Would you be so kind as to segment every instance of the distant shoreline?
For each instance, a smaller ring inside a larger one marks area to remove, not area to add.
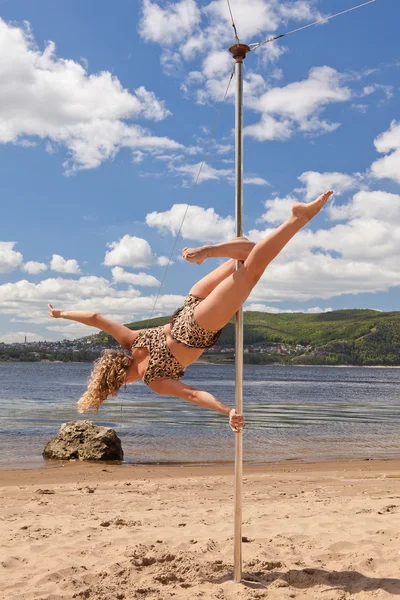
[[[297,364],[283,363],[273,363],[257,364],[245,363],[244,366],[259,367],[267,367],[310,368],[354,368],[377,369],[400,369],[400,365],[351,365],[347,364],[339,365]],[[74,364],[72,365],[84,364],[91,365],[94,361],[52,361],[48,360],[38,361],[4,361],[0,360],[0,364]],[[193,363],[205,366],[234,367],[235,363],[214,362],[200,359]]]

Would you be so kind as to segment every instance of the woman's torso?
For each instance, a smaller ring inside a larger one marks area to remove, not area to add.
[[[184,369],[186,368],[200,358],[204,351],[204,349],[190,348],[181,343],[176,341],[171,335],[171,324],[166,324],[163,328],[165,335],[166,343],[171,353]],[[143,347],[134,348],[132,354],[136,362],[139,376],[143,380],[149,367],[150,355],[149,350]],[[143,332],[143,329],[139,334]]]

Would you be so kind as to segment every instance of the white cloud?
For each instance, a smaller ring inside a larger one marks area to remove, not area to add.
[[[392,121],[389,129],[378,136],[374,142],[376,148],[379,152],[384,153],[388,153],[389,151],[398,149],[400,146],[400,122]]]
[[[327,299],[345,294],[369,293],[387,290],[391,287],[400,286],[400,265],[397,259],[400,254],[400,196],[381,191],[361,190],[346,204],[335,208],[331,217],[345,222],[314,231],[308,228],[300,232],[269,267],[250,297],[247,308],[277,312],[270,304],[281,301],[308,301],[315,298]],[[0,313],[12,316],[14,322],[45,323],[53,333],[75,337],[69,323],[48,321],[46,306],[51,301],[57,308],[89,310],[96,310],[122,322],[134,321],[151,315],[156,295],[144,297],[136,289],[118,290],[106,279],[98,277],[81,277],[77,279],[52,278],[33,284],[26,280],[0,285]],[[185,237],[206,242],[223,240],[233,236],[233,217],[222,218],[212,209],[206,210],[200,207],[189,207],[195,211],[188,215]],[[175,233],[180,224],[185,206],[176,205],[165,213],[153,213],[147,217],[159,231]],[[154,314],[171,314],[182,302],[182,296],[162,296]],[[122,269],[114,270],[117,279],[122,280],[131,275]],[[266,231],[253,231],[251,236],[260,239],[270,232]],[[150,259],[154,264],[158,259],[150,250]],[[319,312],[318,305],[307,312]]]
[[[22,270],[28,273],[28,274],[35,275],[45,271],[48,269],[47,265],[44,263],[33,261],[29,261],[22,266]]]
[[[326,299],[345,294],[353,294],[383,291],[400,285],[400,264],[397,259],[400,254],[400,196],[381,191],[360,190],[347,204],[331,208],[327,213],[333,219],[346,222],[314,231],[308,228],[300,232],[289,243],[279,256],[269,267],[251,296],[251,302],[260,303],[290,300],[306,301],[316,297]],[[270,220],[282,220],[283,214],[290,207],[283,208],[285,204],[280,198],[266,203],[269,209],[264,218]],[[271,230],[262,231],[252,230],[248,236],[256,242],[266,236]],[[291,199],[286,197],[287,204],[291,204]]]
[[[340,224],[328,230],[320,230],[315,237],[315,245],[331,253],[339,253],[349,261],[371,262],[376,259],[377,264],[381,263],[383,268],[388,267],[393,273],[397,272],[397,267],[391,267],[388,263],[390,257],[395,261],[395,257],[400,255],[400,238],[396,239],[400,232],[398,228],[393,228],[391,223],[385,223],[376,219],[361,218],[363,219],[355,219],[345,224]],[[386,263],[384,266],[382,262]]]
[[[171,74],[176,72],[184,61],[191,61],[200,56],[202,63],[201,69],[192,71],[181,86],[186,95],[193,93],[199,103],[204,104],[222,99],[226,86],[226,76],[235,64],[226,48],[233,39],[229,10],[225,0],[214,0],[200,8],[191,0],[168,3],[164,6],[150,0],[143,0],[143,17],[138,31],[145,40],[159,43],[162,48],[161,62]],[[314,134],[331,131],[339,125],[319,120],[319,114],[329,103],[347,100],[350,96],[350,91],[340,85],[338,73],[328,67],[320,67],[313,70],[308,80],[291,84],[285,88],[269,89],[268,82],[248,65],[244,83],[246,102],[249,108],[262,113],[261,122],[246,129],[247,133],[261,140],[270,139],[289,139],[295,130]],[[262,39],[276,33],[279,27],[287,26],[289,21],[307,21],[321,17],[314,0],[301,0],[285,3],[275,0],[230,0],[241,39],[255,41],[255,35]],[[270,44],[260,48],[257,54],[261,62],[276,62],[287,49],[280,44]],[[233,85],[228,99],[234,101]],[[276,78],[277,71],[271,74],[271,79]]]
[[[368,105],[366,104],[357,103],[353,103],[351,106],[352,109],[361,113],[364,114],[366,113],[368,109]]]
[[[314,234],[314,245],[324,250],[338,252],[348,260],[371,261],[375,259],[377,264],[384,268],[389,267],[394,272],[398,271],[396,266],[391,267],[391,262],[396,261],[396,257],[400,256],[400,196],[380,191],[371,192],[367,191],[362,191],[357,193],[347,205],[337,208],[332,215],[337,219],[348,219],[347,223],[337,225],[328,230],[320,230]]]
[[[292,314],[296,313],[315,314],[325,313],[332,312],[332,308],[323,309],[319,307],[314,307],[306,309],[299,309],[295,310],[291,309],[282,309],[275,307],[269,306],[262,304],[253,303],[245,306],[245,310],[247,311],[264,312],[274,314],[285,314],[289,313]]]
[[[63,339],[75,339],[79,337],[84,337],[91,334],[96,332],[94,331],[90,331],[87,326],[77,322],[73,322],[60,319],[53,322],[59,324],[55,325],[49,325],[45,328],[51,332],[55,332],[57,336]]]
[[[154,212],[146,215],[146,222],[148,226],[156,228],[159,232],[164,233],[168,232],[175,236],[178,232],[187,208],[187,214],[182,229],[181,234],[183,238],[203,242],[218,242],[230,239],[235,235],[235,226],[234,219],[230,216],[224,218],[217,214],[213,208],[205,209],[201,207],[193,205],[188,207],[183,204],[174,204],[169,211],[161,212]]]
[[[169,258],[165,256],[162,256],[157,258],[157,264],[162,267],[164,267],[168,265],[169,264],[173,265],[173,261],[169,259]]]
[[[386,102],[390,101],[393,96],[393,86],[388,85],[376,84],[370,84],[372,85],[365,86],[362,92],[358,95],[361,97],[369,96],[377,91],[382,91],[384,95],[384,100],[380,101],[379,105],[382,106]]]
[[[331,312],[334,310],[330,307],[325,309],[321,309],[320,307],[313,307],[306,310],[306,313],[310,314],[314,314],[327,313]]]
[[[259,222],[280,223],[285,221],[290,217],[293,204],[297,201],[295,197],[291,195],[283,198],[277,197],[271,200],[267,200],[264,204],[267,211],[260,217]],[[252,239],[257,236],[257,234],[251,233]]]
[[[319,116],[326,106],[332,103],[348,101],[352,95],[350,88],[342,86],[342,77],[335,69],[325,66],[311,69],[308,78],[302,81],[292,83],[280,88],[272,88],[259,97],[249,100],[252,109],[263,114],[260,122],[245,128],[245,133],[261,141],[276,139],[288,139],[297,131],[316,134],[332,131],[337,128],[338,124],[320,120]]]
[[[8,24],[0,18],[0,55],[4,58],[0,63],[0,79],[3,83],[0,87],[0,143],[31,145],[36,141],[29,138],[39,138],[47,141],[47,146],[53,153],[57,145],[63,145],[68,151],[68,159],[65,163],[66,172],[97,167],[105,160],[112,158],[123,147],[146,151],[167,148],[171,149],[182,148],[180,144],[167,138],[152,137],[149,131],[137,125],[129,125],[124,121],[141,117],[158,121],[170,115],[163,102],[156,97],[154,93],[141,86],[133,94],[124,88],[119,80],[108,71],[90,75],[82,64],[69,59],[58,58],[55,54],[55,45],[50,41],[44,51],[39,50],[34,41],[33,35],[27,24],[23,28]]]
[[[225,50],[220,51],[214,51],[208,54],[205,59],[203,65],[203,72],[206,77],[210,79],[216,77],[220,77],[224,76],[232,70],[232,58],[228,52]]]
[[[161,284],[156,278],[148,274],[144,273],[137,273],[137,274],[126,272],[123,268],[119,267],[115,267],[112,269],[113,281],[115,283],[126,283],[128,284],[146,287],[157,287]]]
[[[47,316],[47,303],[52,303],[54,307],[69,310],[86,310],[97,311],[121,322],[130,322],[150,317],[157,295],[143,296],[132,288],[120,291],[116,290],[108,279],[93,276],[74,279],[50,278],[35,284],[25,280],[0,285],[0,314],[9,315],[14,322],[46,325],[49,331],[56,332],[61,337],[73,337],[88,334],[94,329],[79,327],[69,321],[52,319]],[[171,315],[183,302],[185,296],[164,294],[158,298],[155,312],[159,315]]]
[[[122,266],[134,268],[146,268],[158,264],[162,266],[166,264],[166,257],[158,257],[153,253],[149,244],[145,239],[132,236],[126,235],[118,241],[108,244],[110,250],[106,252],[104,263],[107,266]]]
[[[391,179],[400,184],[400,122],[392,121],[389,129],[377,137],[374,143],[378,152],[388,154],[388,155],[374,162],[371,166],[370,173],[372,177],[379,179]]]
[[[197,71],[191,71],[186,77],[184,81],[181,85],[181,89],[187,97],[189,93],[190,87],[195,85],[199,85],[203,83],[205,79],[204,75],[201,72]]]
[[[295,194],[304,194],[309,200],[323,190],[331,187],[341,194],[353,189],[357,190],[349,201],[343,204],[329,204],[323,214],[333,221],[343,221],[314,231],[309,227],[298,233],[271,264],[252,294],[250,300],[254,304],[263,304],[285,300],[307,301],[313,298],[327,299],[345,294],[373,293],[400,286],[400,195],[379,190],[371,190],[366,186],[367,176],[359,173],[351,175],[340,173],[318,173],[310,171],[302,174],[299,178],[306,187],[294,190]],[[291,205],[296,199],[296,195],[290,195],[285,198],[275,198],[265,203],[267,210],[259,221],[282,222],[290,213]],[[392,152],[392,156],[400,151],[400,123],[393,122],[388,130],[375,139],[376,150],[383,152]],[[270,233],[271,228],[264,231],[251,230],[247,236],[257,242]],[[377,161],[368,175],[382,175]],[[391,178],[397,177],[397,170],[390,173]]]
[[[8,332],[3,334],[0,333],[0,343],[10,344],[13,343],[24,343],[26,338],[28,343],[41,341],[45,341],[45,338],[35,333],[29,332]]]
[[[18,144],[16,145],[27,148],[32,148],[37,147],[38,143],[25,139],[22,140],[16,143]]]
[[[244,0],[231,0],[232,9],[241,39],[253,41],[252,37],[265,33],[275,32],[278,27],[289,20],[301,21],[319,18],[320,14],[315,8],[314,3],[304,0],[294,1],[287,5],[277,0]],[[204,12],[209,18],[209,28],[218,28],[218,32],[225,34],[223,38],[224,43],[232,38],[230,17],[225,0],[215,0],[205,7]]]
[[[336,197],[337,197],[352,189],[359,188],[363,185],[363,176],[360,174],[349,175],[344,173],[334,172],[321,173],[313,171],[307,171],[297,178],[306,186],[303,188],[294,189],[294,193],[282,198],[278,197],[265,201],[264,205],[267,210],[257,222],[282,223],[290,216],[293,204],[300,201],[304,201],[308,202],[314,200],[322,193],[333,188]],[[344,215],[342,207],[337,208],[330,202],[327,207],[327,215],[332,218],[339,218],[340,213]],[[257,233],[252,233],[253,237],[257,237]],[[302,196],[300,199],[295,194]]]
[[[379,179],[391,179],[396,182],[400,184],[400,149],[393,152],[389,155],[385,157],[374,162],[371,167],[371,173],[372,177]]]
[[[68,279],[60,277],[54,278],[48,278],[36,283],[29,282],[25,279],[14,283],[6,283],[0,286],[0,300],[1,310],[12,306],[13,302],[20,302],[28,304],[37,305],[44,313],[44,317],[47,322],[47,303],[52,303],[56,306],[61,304],[70,306],[76,304],[78,301],[84,303],[89,302],[93,299],[97,299],[112,295],[116,298],[122,297],[122,294],[113,289],[109,281],[104,278],[93,276],[88,276],[77,279]],[[141,294],[139,292],[131,289],[129,293],[123,292],[131,298],[133,298]]]
[[[7,273],[11,272],[20,267],[23,261],[23,255],[19,252],[15,251],[14,248],[17,242],[6,242],[0,241],[0,273]]]
[[[365,190],[359,192],[354,195],[351,202],[345,205],[337,206],[330,209],[330,218],[334,220],[363,219],[368,220],[372,219],[392,225],[397,225],[400,221],[400,197],[395,194],[382,191],[369,191]]]
[[[279,17],[272,3],[264,0],[248,0],[244,3],[240,1],[231,0],[231,4],[239,34],[242,39],[247,39],[264,31],[269,30],[275,31],[279,24]],[[224,39],[232,39],[230,16],[226,2],[222,0],[214,0],[205,9],[206,14],[210,20],[210,26],[212,24],[220,30],[226,29]]]
[[[60,255],[54,253],[50,265],[50,269],[54,271],[62,273],[75,274],[80,274],[80,268],[78,262],[74,259],[65,259]]]
[[[148,90],[143,86],[141,86],[135,90],[136,97],[141,101],[141,107],[142,114],[144,118],[152,120],[159,121],[164,119],[172,114],[170,111],[165,108],[165,103],[157,98],[154,92]]]
[[[270,115],[264,114],[261,119],[257,124],[251,125],[244,128],[244,133],[254,138],[259,141],[276,140],[286,140],[291,137],[293,130],[291,120],[285,119],[279,121]]]
[[[232,154],[234,150],[234,148],[232,144],[216,144],[215,147],[217,154]]]
[[[350,190],[357,188],[360,186],[363,177],[359,174],[350,175],[338,172],[327,172],[323,173],[312,171],[304,172],[298,179],[305,185],[305,190],[298,190],[305,192],[305,197],[306,201],[311,201],[316,199],[319,195],[328,190],[332,189],[335,193],[335,197],[339,196]]]
[[[346,294],[370,293],[387,290],[391,287],[400,286],[400,271],[396,266],[388,264],[384,265],[380,263],[378,269],[375,260],[352,260],[345,258],[336,258],[328,254],[317,253],[309,251],[295,258],[283,254],[269,266],[265,274],[250,296],[250,300],[253,304],[268,301],[276,302],[285,300],[306,301],[317,298],[328,299]]]
[[[132,155],[132,159],[133,163],[138,164],[142,163],[145,157],[145,154],[141,151],[134,151]]]
[[[290,19],[301,21],[306,20],[310,21],[313,20],[317,20],[323,18],[323,15],[317,10],[313,4],[304,0],[297,1],[284,4],[286,3],[279,2],[279,8],[281,16],[289,20]]]
[[[177,161],[182,157],[175,158],[175,157],[162,156],[158,159],[168,161],[168,168],[170,173],[183,177],[184,186],[188,187],[196,180],[198,184],[210,181],[227,181],[233,184],[235,180],[234,168],[220,169],[212,166],[207,163],[185,164],[181,164]],[[262,186],[270,184],[264,178],[254,175],[244,176],[244,184]],[[229,164],[234,161],[222,159],[221,162]],[[220,146],[217,145],[216,149],[217,153],[221,153]]]
[[[234,63],[226,48],[234,38],[226,0],[214,0],[196,4],[193,0],[172,1],[167,2],[143,0],[143,17],[138,31],[145,40],[159,43],[161,50],[161,62],[168,73],[182,77],[184,62],[197,60],[181,87],[186,97],[193,96],[201,105],[221,101],[226,88],[228,74]],[[341,124],[320,117],[330,104],[346,102],[354,98],[361,98],[380,89],[388,100],[392,93],[391,87],[373,83],[362,91],[345,86],[346,81],[359,84],[361,79],[375,71],[366,69],[360,76],[341,74],[328,66],[318,66],[311,70],[308,78],[280,87],[275,87],[277,79],[282,78],[282,71],[274,66],[266,71],[265,76],[252,70],[250,58],[246,63],[244,86],[246,107],[260,115],[259,121],[245,128],[246,134],[260,141],[273,140],[286,140],[297,134],[312,136],[335,131]],[[240,38],[249,42],[260,41],[288,28],[289,22],[306,23],[324,17],[318,10],[316,0],[300,0],[289,2],[273,0],[230,0]],[[264,45],[257,50],[257,70],[262,63],[275,63],[287,49],[281,43]],[[234,102],[234,85],[228,95],[228,102]],[[357,110],[360,106],[353,105]]]
[[[139,34],[147,41],[158,42],[162,44],[171,44],[179,42],[186,38],[200,21],[201,17],[200,11],[197,6],[195,0],[182,0],[176,3],[169,3],[164,9],[150,0],[144,0],[143,5],[143,12],[141,20],[139,24]]]
[[[259,177],[254,177],[248,176],[250,177],[244,177],[243,181],[245,185],[251,185],[264,186],[269,185],[268,181],[263,178]]]
[[[218,169],[213,167],[206,163],[204,164],[197,182],[200,183],[207,181],[217,181],[227,179],[232,181],[233,173],[233,169]],[[170,165],[170,170],[175,173],[182,175],[189,178],[192,183],[197,179],[200,169],[201,163],[196,163],[198,164]]]
[[[260,47],[257,52],[261,58],[262,64],[270,68],[279,60],[281,56],[287,52],[288,48],[282,44],[276,43],[271,43]],[[275,69],[270,75],[271,80],[275,79],[278,80],[282,78],[283,73],[280,69]]]

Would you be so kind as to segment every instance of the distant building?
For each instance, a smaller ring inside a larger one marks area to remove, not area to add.
[[[278,346],[277,350],[278,354],[282,355],[286,355],[290,354],[290,351],[285,348],[287,347],[283,346]]]

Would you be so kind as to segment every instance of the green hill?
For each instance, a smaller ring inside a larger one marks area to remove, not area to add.
[[[291,347],[298,345],[312,345],[312,350],[308,352],[301,351],[294,356],[280,356],[279,361],[294,364],[334,364],[369,365],[400,365],[400,312],[385,313],[372,310],[360,310],[343,310],[317,314],[290,313],[274,314],[259,312],[245,312],[245,326],[244,343],[247,348],[258,345],[265,346],[269,344],[285,344]],[[224,330],[219,342],[221,348],[234,347],[234,325],[232,321]],[[166,324],[170,319],[165,317],[127,324],[133,330]],[[95,343],[114,343],[106,334],[102,333],[88,338]],[[265,357],[265,362],[271,362],[271,357]],[[279,358],[275,356],[274,361]]]

